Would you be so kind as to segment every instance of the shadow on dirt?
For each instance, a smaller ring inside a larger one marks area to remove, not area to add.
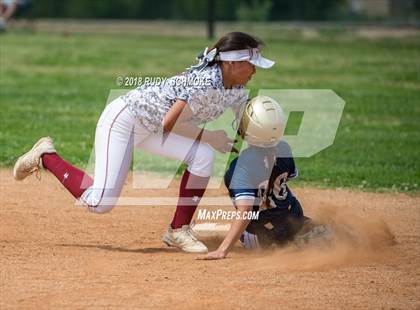
[[[96,248],[102,250],[112,251],[117,252],[141,253],[145,254],[156,253],[168,253],[179,252],[179,250],[175,248],[152,247],[144,248],[131,248],[117,247],[109,245],[94,245],[72,244],[57,244],[57,246],[66,247],[92,248]]]

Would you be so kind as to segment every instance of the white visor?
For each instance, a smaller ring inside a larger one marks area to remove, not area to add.
[[[221,61],[247,61],[253,64],[258,67],[265,68],[269,68],[273,66],[275,62],[266,58],[262,57],[260,53],[258,48],[254,48],[252,49],[236,50],[224,52],[219,52],[218,59]]]

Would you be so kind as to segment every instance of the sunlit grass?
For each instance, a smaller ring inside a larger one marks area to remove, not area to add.
[[[296,160],[300,171],[300,184],[333,187],[347,187],[376,190],[418,191],[420,176],[419,152],[420,148],[420,40],[411,39],[367,40],[345,40],[323,36],[312,39],[293,38],[289,36],[279,37],[272,33],[266,38],[266,54],[278,62],[271,70],[259,70],[248,86],[253,93],[262,88],[295,89],[332,89],[347,102],[334,144],[329,148],[310,158]],[[204,39],[107,34],[81,34],[67,35],[39,33],[31,34],[10,32],[0,37],[0,87],[1,127],[0,140],[1,154],[0,161],[2,166],[10,166],[21,152],[29,148],[41,136],[50,135],[55,138],[57,148],[63,156],[71,162],[82,167],[86,165],[92,149],[96,122],[106,102],[110,89],[117,88],[115,80],[119,76],[156,76],[167,77],[182,71],[193,62],[198,51],[211,43]]]

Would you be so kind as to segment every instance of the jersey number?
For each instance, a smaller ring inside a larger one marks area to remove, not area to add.
[[[279,175],[274,182],[273,187],[272,189],[267,188],[268,186],[269,181],[267,180],[259,184],[258,192],[258,196],[263,198],[263,201],[266,201],[267,197],[267,196],[270,192],[273,194],[268,197],[271,207],[275,207],[276,205],[274,201],[272,196],[278,200],[285,200],[287,196],[288,192],[287,191],[286,182],[288,174],[287,172],[284,173]]]

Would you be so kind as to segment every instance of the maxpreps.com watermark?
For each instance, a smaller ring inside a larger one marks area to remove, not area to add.
[[[205,209],[199,209],[198,211],[198,215],[197,220],[258,220],[259,215],[259,211],[226,211],[219,209],[214,211],[210,211]]]
[[[164,77],[160,77],[144,76],[146,77],[138,76],[118,76],[116,79],[116,85],[122,87],[135,87],[143,85],[152,86],[159,86],[163,85],[167,83],[172,86],[211,86],[211,79],[207,77],[190,77],[181,75],[170,78]]]

